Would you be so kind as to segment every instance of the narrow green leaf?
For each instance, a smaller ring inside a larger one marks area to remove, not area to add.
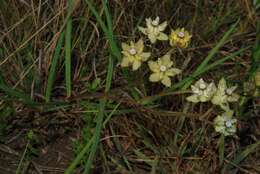
[[[65,79],[66,85],[67,97],[70,97],[71,95],[71,50],[72,32],[72,19],[70,15],[66,25],[66,30],[65,47]],[[68,14],[70,14],[73,8],[72,1],[73,0],[68,0],[69,7],[68,10]]]
[[[61,50],[64,37],[64,32],[62,32],[58,41],[57,45],[55,49],[53,58],[52,58],[50,70],[48,74],[48,77],[46,90],[45,94],[46,102],[49,102],[51,95],[52,88],[55,78],[56,69]]]
[[[108,25],[108,28],[105,24],[101,18],[97,11],[94,7],[91,1],[89,0],[85,0],[89,8],[96,18],[97,21],[103,31],[107,37],[109,42],[112,55],[116,57],[119,60],[121,60],[121,55],[119,47],[118,47],[116,42],[113,36],[113,32],[112,23],[111,15],[109,13],[108,6],[107,8],[107,3],[102,1],[103,7],[105,10],[106,17]]]
[[[26,94],[23,92],[21,92],[12,88],[12,87],[6,85],[2,75],[1,74],[0,72],[0,90],[2,91],[13,100],[13,99],[16,100],[20,101],[25,104],[29,106],[33,107],[37,106],[38,103],[33,101],[30,97],[30,96]]]
[[[258,147],[260,145],[260,141],[259,141],[255,143],[247,146],[245,149],[245,150],[238,152],[235,156],[235,157],[227,167],[227,171],[228,170],[232,169],[234,165],[237,165],[245,159],[249,154],[254,152]]]
[[[87,162],[85,166],[84,174],[89,174],[89,172],[91,168],[95,155],[97,150],[98,144],[100,140],[100,136],[102,128],[102,126],[104,115],[104,111],[106,103],[106,99],[103,99],[100,101],[99,112],[97,116],[97,123],[93,137],[93,142],[91,148],[90,154],[89,154]]]

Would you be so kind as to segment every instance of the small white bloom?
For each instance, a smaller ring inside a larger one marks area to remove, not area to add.
[[[196,82],[195,85],[191,85],[191,90],[192,88],[193,95],[190,96],[186,98],[188,101],[196,103],[201,102],[205,102],[210,101],[216,90],[216,87],[214,83],[206,83],[202,78]]]
[[[232,117],[234,112],[231,110],[229,110],[227,111],[221,115],[218,115],[214,120],[214,125],[215,131],[220,133],[226,136],[232,135],[236,133],[237,119],[233,118]]]
[[[226,80],[223,78],[219,81],[218,86],[218,87],[215,94],[214,95],[211,101],[213,104],[221,106],[224,109],[228,108],[228,102],[237,102],[239,98],[239,95],[233,92],[235,91],[237,87],[235,86],[231,86],[233,87],[228,88],[226,84]]]
[[[170,87],[171,85],[171,81],[170,77],[173,77],[182,72],[181,71],[181,70],[173,67],[173,62],[171,59],[169,54],[167,54],[162,57],[157,59],[157,61],[150,61],[149,60],[148,65],[152,73],[151,74],[149,78],[149,81],[154,82],[160,82],[167,87]]]
[[[168,36],[165,34],[163,32],[167,26],[167,21],[163,22],[164,23],[159,24],[159,17],[157,16],[155,20],[153,20],[150,18],[146,18],[146,28],[142,27],[138,27],[138,28],[143,34],[147,35],[151,43],[155,43],[158,40],[168,40]]]
[[[149,52],[144,52],[144,44],[142,39],[139,39],[139,41],[135,43],[136,42],[131,41],[130,44],[124,43],[122,43],[122,51],[123,57],[121,63],[120,62],[121,67],[127,67],[132,66],[132,70],[135,71],[141,67],[142,62],[148,61],[147,60],[151,55],[151,53]]]

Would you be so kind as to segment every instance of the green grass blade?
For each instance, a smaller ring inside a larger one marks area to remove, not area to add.
[[[102,99],[100,102],[99,112],[97,116],[97,123],[93,137],[93,142],[91,148],[90,154],[89,154],[87,162],[85,166],[84,174],[89,174],[90,169],[92,165],[95,155],[97,150],[98,144],[100,140],[100,136],[102,128],[102,125],[104,117],[104,110],[106,103],[106,99]]]
[[[57,45],[55,49],[53,58],[52,59],[50,70],[48,76],[47,85],[45,94],[46,102],[49,102],[50,100],[52,88],[54,82],[56,70],[57,65],[61,50],[64,37],[64,32],[62,32],[58,41]]]
[[[105,12],[106,18],[108,29],[109,32],[113,32],[113,24],[111,16],[107,5],[108,2],[106,0],[102,0],[102,4]]]
[[[105,93],[107,93],[108,92],[110,88],[112,83],[113,71],[113,65],[114,67],[113,62],[112,56],[109,56],[109,60],[108,69],[106,80]]]
[[[260,40],[259,42],[260,34],[260,22],[258,22],[257,27],[257,31],[255,45],[254,47],[252,56],[251,61],[251,66],[249,71],[247,75],[247,80],[249,80],[253,78],[258,70],[260,70]]]
[[[199,76],[206,73],[207,72],[215,68],[219,65],[220,65],[226,61],[227,60],[234,58],[234,57],[239,55],[251,47],[245,47],[247,48],[243,48],[233,53],[232,54],[222,58],[214,62],[209,65],[208,65],[203,69],[200,71],[196,73],[193,73],[192,75],[185,78],[181,81],[175,84],[171,89],[172,90],[178,89],[182,87],[186,84],[191,84],[193,80],[197,78]]]
[[[28,141],[26,145],[25,149],[19,162],[18,166],[16,170],[16,173],[14,174],[18,174],[22,173],[22,167],[27,151],[28,151],[29,141]]]
[[[72,32],[72,19],[70,15],[66,25],[66,31],[65,48],[65,79],[66,85],[67,97],[70,97],[71,95],[71,50]],[[72,0],[68,0],[69,7],[68,8],[69,15],[72,10],[73,6],[72,4]]]
[[[97,117],[97,123],[94,134],[90,141],[87,143],[79,154],[73,161],[70,165],[65,172],[65,174],[71,174],[76,167],[88,151],[91,146],[91,150],[89,155],[88,160],[86,164],[84,173],[88,173],[92,164],[98,145],[100,138],[101,131],[102,129],[102,125],[105,126],[105,123],[109,122],[106,120],[103,124],[105,106],[106,104],[106,99],[102,99],[100,102],[99,107],[99,111]],[[108,92],[110,88],[112,81],[113,67],[113,63],[112,58],[113,57],[109,56],[108,74],[107,75],[106,87],[105,92]],[[111,116],[113,115],[110,115],[115,112],[113,109],[112,113],[108,116],[111,117]]]
[[[226,42],[228,40],[238,24],[240,20],[239,20],[234,24],[230,27],[230,28],[224,35],[222,38],[217,44],[209,53],[208,55],[204,60],[197,68],[194,73],[202,71],[208,64],[208,63],[214,56],[218,51]]]
[[[115,107],[110,113],[105,120],[103,124],[104,125],[106,125],[111,118],[116,112],[121,103],[118,103]]]
[[[108,2],[104,0],[102,0],[102,4],[105,12],[108,29],[108,32],[106,34],[108,38],[110,45],[111,52],[119,61],[121,58],[121,56],[120,51],[114,38],[113,31],[113,21],[110,14],[108,7]]]
[[[89,147],[90,148],[93,141],[93,136],[80,152],[69,166],[64,173],[65,174],[72,174],[74,170],[83,158],[88,151],[89,151]]]
[[[110,15],[108,10],[107,3],[102,1],[105,12],[108,25],[108,27],[106,26],[104,21],[102,19],[93,5],[90,0],[85,0],[89,8],[93,14],[95,16],[98,23],[103,31],[107,37],[109,42],[112,55],[116,57],[119,60],[121,60],[121,55],[119,47],[117,45],[116,41],[114,40],[112,28],[112,22],[111,15]]]
[[[104,33],[108,33],[108,29],[103,21],[97,11],[93,5],[90,1],[91,0],[85,0],[85,1],[87,4],[89,8],[96,18],[96,19]]]
[[[106,103],[106,99],[105,98],[100,101],[100,103],[99,112],[97,118],[97,123],[93,137],[93,142],[90,153],[88,159],[87,164],[86,162],[84,174],[88,174],[92,165],[97,149],[100,138],[104,116],[105,113],[104,112]],[[106,93],[108,92],[112,83],[113,67],[113,65],[112,56],[109,56],[109,61],[107,73],[105,92]]]
[[[91,167],[97,150],[103,123],[105,106],[106,104],[106,99],[101,99],[100,102],[99,107],[99,111],[97,117],[97,123],[93,137],[93,142],[92,144],[90,153],[86,164],[85,167],[84,173],[89,173]],[[92,12],[96,18],[97,21],[108,38],[111,50],[111,54],[118,58],[119,60],[121,55],[119,50],[113,37],[112,25],[112,21],[109,14],[108,8],[106,7],[106,3],[102,2],[105,9],[107,18],[109,25],[111,25],[109,29],[107,28],[105,24],[102,20],[97,11],[89,0],[85,0],[89,8]],[[109,59],[109,63],[107,73],[105,93],[109,91],[112,82],[113,66],[112,56],[110,54]],[[81,158],[77,157],[67,171],[67,173],[71,173],[76,166],[80,160]],[[84,153],[80,153],[83,158],[84,155],[87,151],[85,150]]]
[[[229,169],[233,168],[233,165],[237,165],[245,159],[249,154],[254,152],[260,145],[260,141],[259,141],[255,143],[247,146],[242,152],[238,152],[235,156],[235,157],[227,167],[227,170],[231,170]]]
[[[226,61],[226,60],[234,58],[234,57],[239,55],[243,52],[249,49],[251,47],[245,47],[247,48],[243,48],[235,52],[228,56],[222,58],[216,61],[209,65],[200,72],[195,75],[198,76],[204,73],[205,73],[210,70],[218,66],[219,65],[220,65]]]
[[[14,89],[13,88],[6,85],[2,76],[0,72],[0,90],[2,91],[13,100],[14,99],[20,101],[25,104],[32,107],[35,107],[38,103],[33,101],[30,97],[30,96],[24,93]]]
[[[133,171],[131,166],[128,160],[124,154],[123,153],[123,148],[119,140],[116,136],[115,132],[112,126],[110,126],[110,130],[113,138],[112,139],[113,143],[114,141],[113,145],[114,144],[116,149],[117,149],[118,154],[120,154],[120,155],[123,159],[123,163],[125,164],[124,167],[129,170],[130,170],[130,173],[134,172]]]
[[[91,137],[91,138],[88,142],[76,157],[67,169],[64,174],[69,174],[73,173],[73,171],[77,166],[83,158],[85,154],[87,154],[89,151],[89,147],[90,149],[92,142],[93,144],[94,137]],[[104,128],[110,119],[115,113],[120,104],[119,102],[115,107],[110,113],[106,119],[103,123],[103,126]]]

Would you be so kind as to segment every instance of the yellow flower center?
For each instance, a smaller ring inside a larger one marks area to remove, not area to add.
[[[160,67],[160,71],[163,72],[167,71],[166,70],[166,66],[162,65]]]
[[[180,31],[182,32],[180,32],[177,34],[179,38],[184,38],[185,36],[184,32]]]
[[[137,53],[136,49],[132,48],[129,50],[129,52],[131,55],[135,55]]]

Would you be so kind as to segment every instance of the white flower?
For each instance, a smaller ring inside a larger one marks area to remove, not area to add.
[[[150,81],[153,82],[160,82],[167,87],[170,87],[172,83],[170,77],[173,77],[182,72],[181,71],[181,70],[173,67],[173,61],[171,61],[170,56],[171,55],[167,54],[162,57],[157,59],[157,61],[150,61],[149,60],[148,65],[152,73],[149,78]]]
[[[168,36],[165,34],[163,32],[167,26],[167,21],[163,22],[164,23],[159,24],[159,17],[157,16],[155,20],[153,20],[150,18],[146,18],[146,28],[142,27],[138,27],[138,28],[143,34],[147,35],[151,43],[155,43],[158,40],[168,40]]]
[[[235,86],[233,86],[229,88],[227,88],[226,82],[224,78],[223,78],[219,81],[218,86],[218,87],[215,94],[214,95],[211,101],[213,104],[221,106],[224,110],[225,109],[228,107],[228,102],[234,102],[238,101],[239,97],[239,95],[235,93],[234,92],[237,87]]]
[[[227,111],[221,115],[218,115],[214,120],[214,125],[215,131],[220,133],[224,135],[225,136],[232,135],[236,133],[237,119],[233,118],[232,117],[234,112],[232,110],[228,110],[230,111]]]
[[[132,70],[135,71],[141,67],[142,62],[148,61],[147,60],[151,55],[151,53],[149,52],[144,52],[144,44],[142,39],[139,39],[139,41],[135,43],[132,41],[131,40],[130,44],[122,43],[122,49],[123,58],[121,63],[121,67],[127,67],[132,66]]]
[[[191,90],[192,88],[193,95],[190,96],[186,98],[188,101],[196,103],[201,102],[205,102],[210,101],[216,90],[216,87],[214,83],[213,82],[208,84],[202,78],[196,82],[195,85],[191,85]]]

